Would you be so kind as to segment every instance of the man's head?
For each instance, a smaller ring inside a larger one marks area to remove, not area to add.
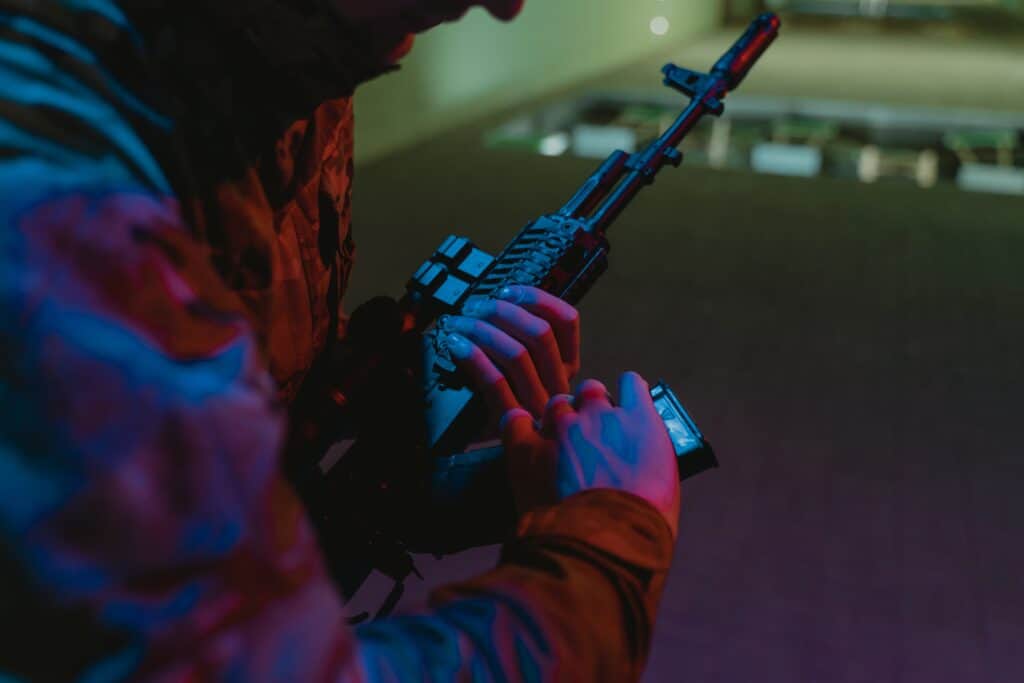
[[[414,34],[422,32],[442,23],[460,18],[473,6],[483,6],[498,19],[509,20],[518,14],[525,0],[331,0],[339,14],[353,24],[371,32],[389,59],[396,60],[404,55],[411,47]]]

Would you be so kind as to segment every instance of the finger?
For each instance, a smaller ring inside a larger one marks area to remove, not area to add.
[[[517,511],[521,514],[535,508],[558,501],[554,488],[555,476],[555,454],[551,449],[545,448],[541,435],[537,432],[536,425],[531,415],[525,410],[518,408],[508,412],[502,419],[500,428],[508,472],[509,482]]]
[[[521,408],[513,408],[505,413],[501,420],[499,427],[503,444],[507,452],[516,447],[531,443],[538,436],[533,418],[528,411]]]
[[[510,411],[520,407],[512,390],[503,374],[481,349],[460,335],[452,333],[446,337],[445,343],[455,363],[468,377],[471,383],[482,395],[492,415],[505,415]]]
[[[607,388],[602,382],[594,379],[587,379],[579,385],[575,394],[575,405],[578,411],[590,410],[609,409],[613,408]]]
[[[551,325],[558,343],[562,360],[574,373],[579,366],[580,328],[578,311],[570,304],[538,288],[518,285],[501,288],[498,293],[499,298],[522,307],[545,320]]]
[[[638,374],[634,372],[624,372],[620,378],[620,404],[625,411],[641,414],[655,414],[655,410],[647,382]]]
[[[551,398],[545,407],[543,417],[541,421],[541,434],[549,438],[556,438],[558,434],[564,432],[578,415],[572,405],[572,397],[565,394],[560,394]]]
[[[512,337],[489,323],[466,317],[452,316],[447,323],[448,328],[462,335],[477,346],[500,368],[512,387],[514,393],[520,403],[535,415],[540,416],[549,395],[539,377],[527,348]]]
[[[522,343],[527,347],[539,376],[549,395],[569,392],[569,378],[562,360],[559,345],[551,324],[521,307],[508,302],[482,298],[469,301],[464,309],[465,314],[492,324]]]

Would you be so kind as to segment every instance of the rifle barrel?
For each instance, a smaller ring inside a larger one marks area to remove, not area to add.
[[[630,156],[623,166],[630,171],[616,186],[588,220],[588,231],[604,233],[640,191],[652,182],[666,163],[677,165],[682,158],[676,149],[706,113],[718,115],[723,111],[721,100],[740,83],[778,34],[780,21],[774,13],[765,13],[756,18],[741,36],[715,64],[708,75],[699,78],[694,74],[695,82],[691,101],[671,126],[642,152]]]
[[[621,150],[615,150],[585,182],[573,197],[560,209],[559,214],[567,217],[576,218],[587,215],[594,207],[615,185],[619,181],[630,155]]]

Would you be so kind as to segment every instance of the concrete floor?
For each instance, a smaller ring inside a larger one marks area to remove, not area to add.
[[[716,447],[723,467],[687,482],[675,565],[664,597],[646,682],[1005,683],[1024,681],[1024,460],[1020,411],[1024,404],[1024,203],[1020,199],[831,180],[809,181],[682,168],[668,173],[627,212],[613,231],[612,269],[584,303],[584,374],[611,381],[624,368],[671,381]],[[530,217],[564,202],[594,164],[569,158],[550,159],[480,149],[478,128],[466,128],[358,171],[354,229],[360,252],[349,300],[353,305],[377,292],[398,294],[405,279],[448,232],[462,233],[495,250]],[[411,585],[406,605],[421,599],[431,587],[474,573],[494,562],[493,548],[424,563],[428,581]]]

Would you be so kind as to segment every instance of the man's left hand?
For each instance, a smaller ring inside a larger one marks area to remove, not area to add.
[[[571,382],[579,370],[580,325],[578,312],[573,306],[538,288],[512,285],[503,289],[496,300],[480,297],[468,301],[461,316],[451,316],[444,322],[449,334],[447,345],[460,368],[469,374],[473,384],[479,389],[498,418],[510,410],[522,406],[540,420],[551,397],[569,392]]]

